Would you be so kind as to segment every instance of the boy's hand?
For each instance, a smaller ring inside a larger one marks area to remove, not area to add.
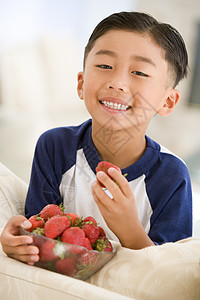
[[[97,173],[97,180],[92,185],[92,192],[94,199],[97,204],[102,215],[109,228],[113,231],[120,241],[123,246],[134,249],[138,249],[146,247],[154,244],[147,235],[144,230],[138,218],[136,205],[134,196],[130,187],[127,180],[120,172],[113,168],[109,168],[108,172],[109,176],[101,171]],[[99,181],[109,190],[113,197],[112,200],[101,187],[102,186],[97,182]],[[115,183],[116,181],[118,185]]]
[[[39,260],[39,249],[35,246],[31,245],[33,241],[31,237],[29,236],[21,236],[19,231],[21,225],[25,230],[28,229],[33,225],[22,215],[19,215],[11,217],[4,229],[0,237],[0,241],[2,245],[3,250],[8,256],[21,261],[26,262],[32,266],[35,262]]]

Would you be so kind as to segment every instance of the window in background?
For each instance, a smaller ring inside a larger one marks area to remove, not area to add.
[[[0,1],[0,53],[2,48],[24,42],[31,42],[43,36],[52,34],[57,35],[72,35],[77,38],[80,42],[81,47],[85,45],[95,25],[103,18],[114,12],[125,10],[134,10],[136,2],[136,0],[103,0],[99,1],[87,0],[75,0],[71,1],[61,0],[8,0],[6,1]]]

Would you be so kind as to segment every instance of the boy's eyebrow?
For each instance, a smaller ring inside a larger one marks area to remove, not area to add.
[[[102,49],[98,51],[94,54],[97,55],[105,55],[112,56],[112,57],[116,56],[115,52],[114,52],[110,50],[104,49]]]
[[[132,58],[137,61],[140,61],[145,62],[150,64],[156,68],[156,65],[151,58],[145,57],[143,56],[133,55]]]
[[[131,58],[136,61],[140,61],[145,62],[152,65],[152,66],[156,68],[156,64],[154,63],[152,59],[144,56],[136,55],[132,55]],[[98,51],[94,54],[97,55],[107,55],[112,57],[116,57],[117,55],[116,53],[110,50],[104,49],[102,49]]]

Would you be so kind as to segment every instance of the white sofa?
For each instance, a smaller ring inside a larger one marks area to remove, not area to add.
[[[95,299],[99,300],[106,299],[112,300],[139,299],[144,300],[148,299],[167,300],[175,299],[177,300],[200,299],[200,238],[190,238],[174,243],[169,243],[159,246],[151,247],[140,250],[132,250],[124,248],[116,243],[117,253],[114,258],[110,261],[99,271],[86,281],[82,281],[22,263],[6,256],[0,248],[0,299],[5,300],[13,299],[18,300],[40,299],[44,300],[63,299],[75,300],[80,299],[91,300]],[[0,233],[11,215],[24,213],[24,203],[27,190],[27,185],[0,162]]]

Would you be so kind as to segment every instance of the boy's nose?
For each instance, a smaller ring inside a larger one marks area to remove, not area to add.
[[[111,86],[111,84],[107,87],[110,89],[115,89],[116,90],[123,91],[125,90],[121,87],[117,87],[117,88],[112,84]]]
[[[128,80],[122,77],[124,76],[120,76],[118,77],[113,78],[108,82],[107,83],[107,87],[108,89],[112,89],[116,91],[122,91],[126,93],[128,89],[127,81]]]

